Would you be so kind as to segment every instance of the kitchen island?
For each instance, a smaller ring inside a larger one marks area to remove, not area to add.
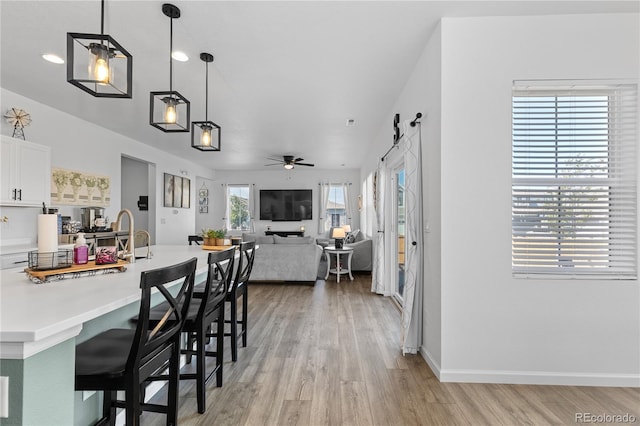
[[[96,396],[74,391],[74,367],[75,345],[106,329],[116,327],[130,327],[128,319],[137,314],[141,292],[139,286],[141,272],[182,262],[196,256],[198,260],[196,282],[205,281],[208,252],[199,246],[152,246],[152,259],[141,259],[126,265],[126,271],[53,281],[41,284],[32,283],[21,268],[2,270],[0,277],[0,376],[8,378],[8,418],[0,418],[0,425],[58,425],[91,424],[99,414],[99,402]]]

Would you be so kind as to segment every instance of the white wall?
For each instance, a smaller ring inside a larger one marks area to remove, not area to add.
[[[193,187],[196,175],[211,178],[215,177],[215,172],[152,147],[77,118],[2,88],[0,108],[4,111],[11,107],[21,107],[30,113],[33,121],[25,130],[26,140],[52,147],[52,166],[96,173],[111,176],[111,205],[104,210],[111,220],[115,220],[120,209],[121,189],[121,155],[141,159],[156,165],[155,181],[149,184],[162,192],[164,172],[181,175],[181,171],[186,171]],[[185,209],[175,209],[162,207],[162,196],[149,199],[156,204],[156,222],[149,224],[150,229],[156,227],[156,244],[186,244],[187,235],[192,234],[195,228],[195,208]],[[16,234],[35,239],[36,224],[31,228],[12,230],[12,236]],[[72,216],[75,220],[80,220],[80,208],[62,207],[60,213]],[[12,128],[2,119],[1,132],[6,135],[12,135]],[[196,206],[196,192],[191,191],[191,205]],[[141,126],[149,124],[140,122]],[[191,149],[188,145],[184,149]]]
[[[196,210],[196,219],[195,228],[193,234],[195,235],[200,234],[203,229],[208,228],[219,228],[223,227],[222,222],[219,217],[216,222],[214,215],[213,208],[213,202],[219,202],[221,195],[221,190],[215,197],[213,194],[215,189],[219,189],[220,185],[215,183],[213,180],[197,176],[196,179],[196,185],[194,189],[196,193],[196,203],[198,203],[198,194],[200,189],[207,189],[209,194],[208,213],[199,213],[199,209]]]
[[[273,230],[298,230],[302,224],[305,228],[305,235],[317,236],[319,199],[318,190],[320,182],[337,183],[351,182],[350,199],[354,209],[352,217],[352,229],[358,229],[360,225],[359,213],[357,209],[357,198],[360,193],[359,170],[327,170],[298,167],[290,171],[286,171],[281,167],[274,166],[273,170],[261,171],[224,171],[218,173],[218,178],[211,183],[207,182],[210,196],[208,222],[199,220],[203,227],[220,228],[224,226],[223,221],[225,205],[222,184],[256,184],[256,191],[263,189],[311,189],[313,193],[313,199],[312,220],[292,222],[277,222],[256,220],[255,233],[263,233],[268,225]],[[258,216],[259,206],[257,206],[256,216]]]
[[[440,174],[441,170],[440,158],[441,60],[441,29],[438,25],[427,43],[398,99],[388,114],[373,147],[370,151],[361,174],[361,180],[366,179],[367,175],[376,168],[381,156],[392,146],[393,140],[392,126],[394,114],[399,113],[401,120],[413,120],[420,111],[423,115],[421,122],[422,163],[423,171],[423,228],[429,227],[429,232],[424,233],[424,278],[421,355],[428,361],[435,373],[439,374],[441,359],[441,286],[440,272],[441,252],[440,225],[441,221],[440,204]],[[389,155],[385,163],[392,163],[399,153],[395,148]],[[365,199],[365,205],[371,206],[371,202]],[[392,227],[390,222],[385,229]],[[387,217],[392,218],[390,212]]]
[[[430,231],[425,233],[423,339],[422,354],[442,381],[628,385],[640,385],[640,294],[637,281],[577,280],[524,280],[511,278],[510,193],[511,173],[510,122],[511,88],[513,79],[637,79],[639,75],[639,15],[603,15],[478,18],[448,18],[434,31],[405,86],[381,127],[361,171],[361,182],[376,168],[380,157],[392,144],[392,122],[395,112],[404,120],[422,111],[424,224]]]
[[[442,380],[579,384],[640,385],[640,294],[637,281],[585,280],[514,279],[511,274],[510,194],[511,88],[513,79],[637,79],[640,74],[639,15],[603,15],[444,19],[442,23],[442,324],[442,351],[441,376]]]

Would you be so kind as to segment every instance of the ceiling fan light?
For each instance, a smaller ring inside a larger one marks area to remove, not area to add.
[[[285,169],[290,170],[294,168],[294,165],[290,163],[285,163],[284,166]]]

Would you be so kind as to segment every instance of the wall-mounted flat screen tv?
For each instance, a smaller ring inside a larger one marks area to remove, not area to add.
[[[298,189],[286,190],[278,189],[276,190],[260,190],[260,201],[259,205],[260,211],[260,220],[283,221],[291,221],[312,220],[312,190],[308,189]]]

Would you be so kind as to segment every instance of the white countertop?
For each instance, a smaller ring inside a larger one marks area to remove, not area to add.
[[[179,263],[194,257],[198,258],[198,270],[205,271],[208,253],[199,246],[185,246],[152,246],[153,259],[139,259],[134,263],[128,264],[125,272],[78,278],[72,278],[40,284],[32,283],[23,271],[25,267],[2,270],[0,274],[0,358],[9,359],[23,359],[79,334],[82,328],[82,324],[140,299],[140,272]]]

